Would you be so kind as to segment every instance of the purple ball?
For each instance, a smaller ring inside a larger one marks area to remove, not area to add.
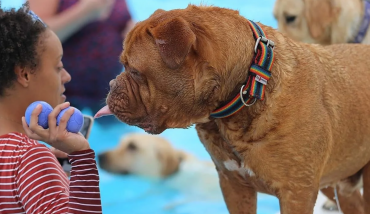
[[[53,108],[47,103],[43,101],[35,101],[28,106],[25,113],[25,117],[27,125],[29,126],[32,112],[36,107],[39,104],[43,105],[42,106],[42,110],[38,117],[38,124],[44,128],[45,129],[49,128],[48,127],[48,115],[52,112]]]
[[[74,108],[74,112],[67,123],[67,127],[66,128],[68,132],[77,133],[78,133],[83,125],[84,121],[83,115],[78,109]],[[60,121],[61,118],[64,114],[70,107],[67,108],[62,110],[57,117],[57,125],[59,125]]]

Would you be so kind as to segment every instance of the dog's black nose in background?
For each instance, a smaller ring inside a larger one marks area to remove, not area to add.
[[[131,174],[128,172],[130,171],[124,170],[122,170],[120,173],[120,174],[125,175]]]
[[[105,164],[106,160],[106,156],[103,152],[102,154],[99,154],[98,157],[98,161],[100,166],[103,166]]]

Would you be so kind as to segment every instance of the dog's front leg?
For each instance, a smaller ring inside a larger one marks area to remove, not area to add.
[[[256,214],[257,192],[252,187],[244,186],[240,185],[236,180],[232,180],[220,171],[219,173],[220,185],[222,190],[223,196],[230,214]]]
[[[313,214],[313,212],[318,193],[319,190],[318,187],[306,187],[302,188],[297,185],[293,187],[295,188],[285,188],[280,190],[278,196],[280,204],[280,213],[283,214]]]
[[[229,160],[235,160],[238,158],[233,155],[233,152],[229,144],[227,144],[221,135],[218,127],[214,121],[204,124],[198,124],[197,127],[198,134],[204,146],[211,156],[219,175],[220,184],[225,201],[229,211],[232,214],[256,214],[257,193],[253,188],[245,185],[241,184],[241,180],[235,177],[236,172],[233,172],[225,168],[225,164],[224,161]]]

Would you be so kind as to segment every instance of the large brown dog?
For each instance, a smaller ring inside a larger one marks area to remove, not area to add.
[[[126,38],[121,58],[126,70],[110,83],[111,88],[107,100],[108,106],[97,113],[97,117],[111,112],[124,122],[138,126],[153,134],[158,134],[168,128],[185,128],[195,123],[202,142],[213,159],[219,174],[222,191],[230,213],[256,213],[256,191],[273,194],[280,199],[281,214],[312,214],[317,194],[320,188],[328,197],[333,197],[333,187],[338,186],[340,206],[346,214],[363,213],[370,214],[370,83],[370,63],[368,59],[369,45],[339,45],[325,47],[295,42],[270,27],[259,24],[268,38],[275,43],[275,59],[265,93],[265,98],[227,118],[217,119],[210,117],[211,112],[233,99],[239,92],[241,87],[248,77],[256,42],[248,21],[236,11],[214,7],[197,7],[191,5],[185,9],[168,11],[158,10],[146,20],[137,24]],[[356,187],[362,175],[364,185],[364,200]]]

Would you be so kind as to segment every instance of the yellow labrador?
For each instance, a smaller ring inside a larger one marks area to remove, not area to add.
[[[100,167],[105,170],[110,172],[122,174],[132,174],[155,180],[163,180],[168,187],[178,190],[186,194],[191,195],[194,200],[194,195],[201,196],[198,200],[222,200],[222,195],[219,183],[217,172],[213,163],[209,161],[203,161],[188,153],[174,148],[169,141],[162,137],[147,134],[135,133],[123,137],[117,147],[98,155],[99,163]]]
[[[278,22],[278,29],[295,40],[310,43],[316,43],[326,45],[330,44],[347,43],[353,42],[358,43],[370,44],[370,34],[368,33],[370,20],[370,2],[362,0],[277,0],[273,11],[274,15]]]

